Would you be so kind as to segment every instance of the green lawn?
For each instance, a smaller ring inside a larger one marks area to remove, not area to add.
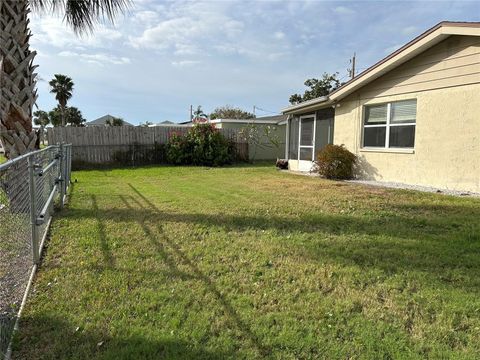
[[[31,359],[179,359],[271,358],[282,359],[353,359],[480,358],[480,199],[457,198],[440,195],[366,187],[283,173],[266,166],[248,167],[219,168],[155,167],[122,170],[77,172],[70,205],[54,221],[47,251],[23,316],[14,346],[14,358]]]

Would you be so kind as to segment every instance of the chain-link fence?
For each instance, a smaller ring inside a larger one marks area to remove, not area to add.
[[[53,211],[54,203],[62,208],[70,182],[71,158],[71,145],[56,145],[24,155],[0,165],[0,360],[5,357],[17,319],[20,309],[26,298],[31,281],[42,253],[43,246]]]

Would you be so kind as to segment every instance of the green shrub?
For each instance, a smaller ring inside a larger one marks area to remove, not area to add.
[[[180,165],[191,165],[220,166],[232,163],[235,159],[235,144],[226,138],[211,124],[195,124],[185,135],[173,133],[170,137],[166,147],[166,158],[168,163]]]
[[[351,179],[353,176],[353,172],[354,166],[357,160],[357,156],[352,153],[345,148],[344,145],[338,145],[328,144],[319,151],[317,155],[317,159],[314,171],[323,177],[330,179]]]

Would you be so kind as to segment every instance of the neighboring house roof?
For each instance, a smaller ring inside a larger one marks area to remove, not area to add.
[[[246,119],[216,119],[209,121],[212,123],[242,123],[249,124],[247,123],[268,124],[278,124],[287,119],[287,115],[276,115],[272,116],[269,116],[261,117]]]
[[[375,64],[365,70],[351,80],[344,84],[327,96],[321,97],[290,106],[281,111],[286,114],[302,112],[317,109],[320,107],[327,106],[345,97],[383,75],[428,49],[444,40],[448,37],[454,35],[480,36],[480,22],[451,22],[445,21],[439,23]]]
[[[171,121],[162,121],[164,122],[157,123],[153,123],[148,125],[148,127],[167,126],[170,125],[179,125]]]
[[[86,122],[86,126],[107,126],[107,120],[113,121],[114,116],[108,114],[89,122]],[[134,125],[127,122],[123,120],[123,125],[126,126],[134,126]]]

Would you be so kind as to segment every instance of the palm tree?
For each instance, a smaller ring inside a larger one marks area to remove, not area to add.
[[[193,113],[193,117],[192,121],[195,123],[198,122],[198,123],[202,122],[206,122],[208,119],[208,115],[203,112],[201,105],[198,105],[196,110]]]
[[[39,138],[40,136],[40,140],[44,145],[44,131],[46,126],[50,123],[50,119],[48,113],[42,110],[38,110],[33,113],[33,121],[35,125],[40,126],[40,130],[38,134]]]
[[[50,88],[50,92],[54,94],[57,101],[58,101],[61,113],[62,122],[62,126],[66,125],[65,115],[65,111],[68,100],[72,97],[72,93],[74,84],[71,78],[65,75],[59,74],[55,74],[53,79],[49,82]]]
[[[131,0],[0,0],[0,77],[1,81],[0,92],[0,141],[8,158],[12,158],[28,152],[36,148],[38,135],[32,128],[32,109],[37,97],[35,67],[32,63],[37,52],[29,50],[29,42],[31,35],[28,16],[30,9],[52,13],[63,13],[66,24],[79,34],[93,30],[95,24],[105,18],[112,21],[117,14],[124,11],[128,6]]]

